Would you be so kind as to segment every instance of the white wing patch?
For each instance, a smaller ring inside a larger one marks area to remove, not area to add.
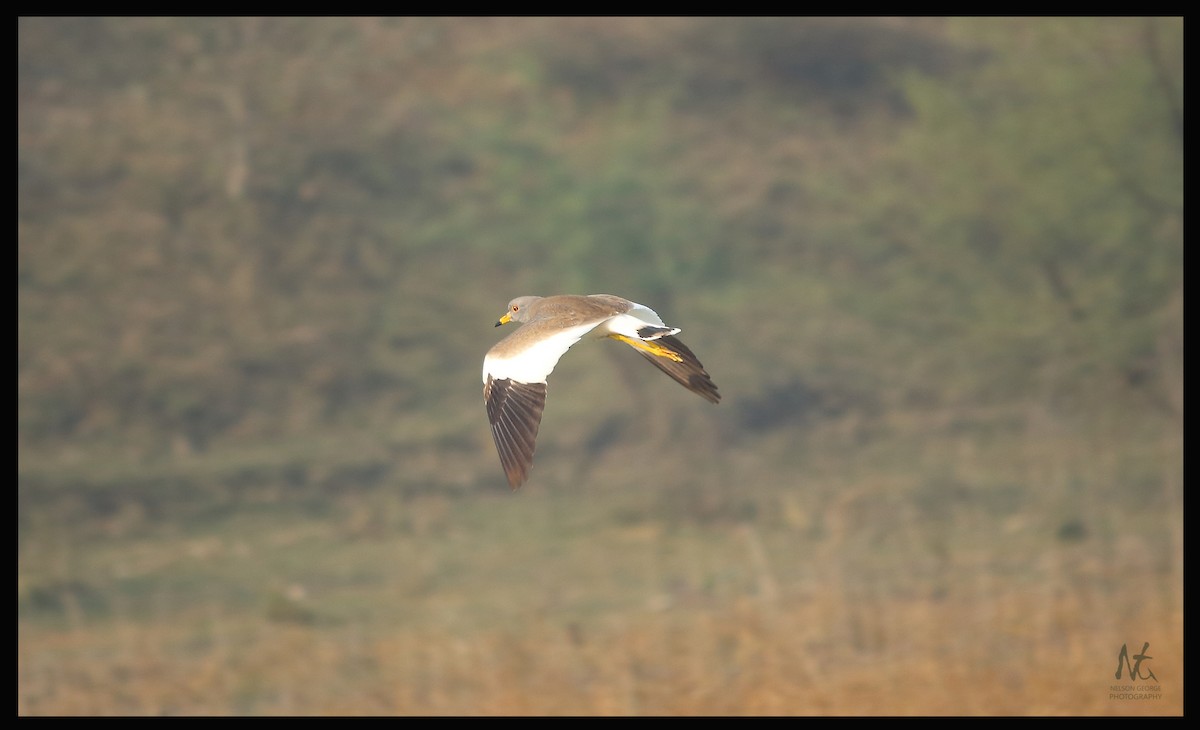
[[[649,307],[635,302],[630,302],[633,305],[626,315],[641,319],[645,324],[657,326],[666,326],[657,313]]]
[[[482,382],[487,382],[489,375],[496,380],[509,379],[523,383],[544,383],[563,354],[589,332],[603,322],[594,322],[586,324],[564,328],[533,343],[519,352],[508,356],[502,356],[492,353],[506,343],[505,339],[484,357]],[[509,337],[519,336],[530,325],[523,325],[521,329]]]
[[[613,317],[607,320],[602,327],[604,331],[601,336],[605,336],[610,333],[620,334],[631,338],[644,339],[638,334],[638,330],[646,326],[667,327],[656,312],[644,305],[633,303],[633,305],[627,312]],[[676,334],[682,331],[677,328],[669,328],[674,331],[668,334]]]

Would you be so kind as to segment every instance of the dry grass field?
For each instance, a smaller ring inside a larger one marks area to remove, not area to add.
[[[1163,683],[1161,700],[1115,701],[1108,698],[1116,656],[1112,641],[1071,629],[1087,622],[1089,611],[1063,598],[1048,611],[1042,600],[1002,599],[985,616],[965,601],[887,600],[853,604],[832,598],[772,609],[750,601],[721,610],[631,614],[588,632],[535,617],[521,632],[493,631],[463,635],[402,629],[369,640],[353,630],[322,630],[300,626],[263,626],[250,637],[217,634],[209,642],[197,642],[176,627],[115,624],[105,632],[34,636],[21,641],[20,714],[513,714],[702,714],[767,715],[960,714],[1071,715],[1178,714],[1182,712],[1183,686],[1167,679],[1182,677],[1182,656],[1175,647],[1183,625],[1179,606],[1138,605],[1111,630],[1120,640],[1120,624],[1140,627],[1124,632],[1149,637],[1141,626],[1158,626],[1154,671]],[[837,629],[831,634],[822,622],[834,617]]]
[[[797,485],[762,485],[732,494],[695,484],[686,496],[645,490],[539,490],[492,497],[350,498],[325,514],[260,511],[189,529],[117,522],[92,533],[44,530],[21,546],[19,581],[18,709],[21,714],[488,715],[872,715],[1169,715],[1183,712],[1181,486],[1169,480],[1141,496],[1141,506],[1122,501],[1112,474],[1122,460],[1097,454],[1063,467],[1056,485],[1048,443],[1028,441],[1007,476],[1044,474],[1051,481],[999,491],[986,487],[1005,472],[979,452],[955,465],[957,492],[914,479],[822,476],[818,465]],[[1144,641],[1151,645],[1141,673],[1155,672],[1159,697],[1132,701],[1109,698],[1121,645],[1136,654]],[[1103,500],[1081,500],[1064,512],[1060,487],[1084,479]]]

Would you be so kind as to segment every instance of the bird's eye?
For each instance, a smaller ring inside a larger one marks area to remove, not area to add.
[[[513,305],[512,307],[512,311],[515,312],[519,310],[519,305]]]

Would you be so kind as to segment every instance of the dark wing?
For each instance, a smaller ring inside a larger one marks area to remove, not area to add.
[[[669,335],[653,340],[654,344],[662,347],[678,355],[681,362],[640,349],[635,348],[638,353],[681,385],[716,405],[721,397],[715,384],[703,366],[689,348],[674,336]]]
[[[532,465],[537,433],[544,408],[547,388],[546,383],[524,383],[509,379],[495,379],[489,376],[484,388],[486,408],[495,444],[510,486],[515,489],[524,482]]]

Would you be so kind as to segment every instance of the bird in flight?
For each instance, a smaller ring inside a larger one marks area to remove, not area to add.
[[[682,330],[665,325],[659,316],[648,307],[613,295],[522,296],[512,300],[495,326],[516,322],[523,325],[489,350],[484,359],[482,375],[486,408],[495,444],[510,486],[515,490],[526,480],[533,461],[536,437],[545,404],[548,377],[563,354],[583,338],[611,338],[633,347],[639,354],[684,387],[715,404],[721,399],[716,385],[692,351],[674,336]]]

